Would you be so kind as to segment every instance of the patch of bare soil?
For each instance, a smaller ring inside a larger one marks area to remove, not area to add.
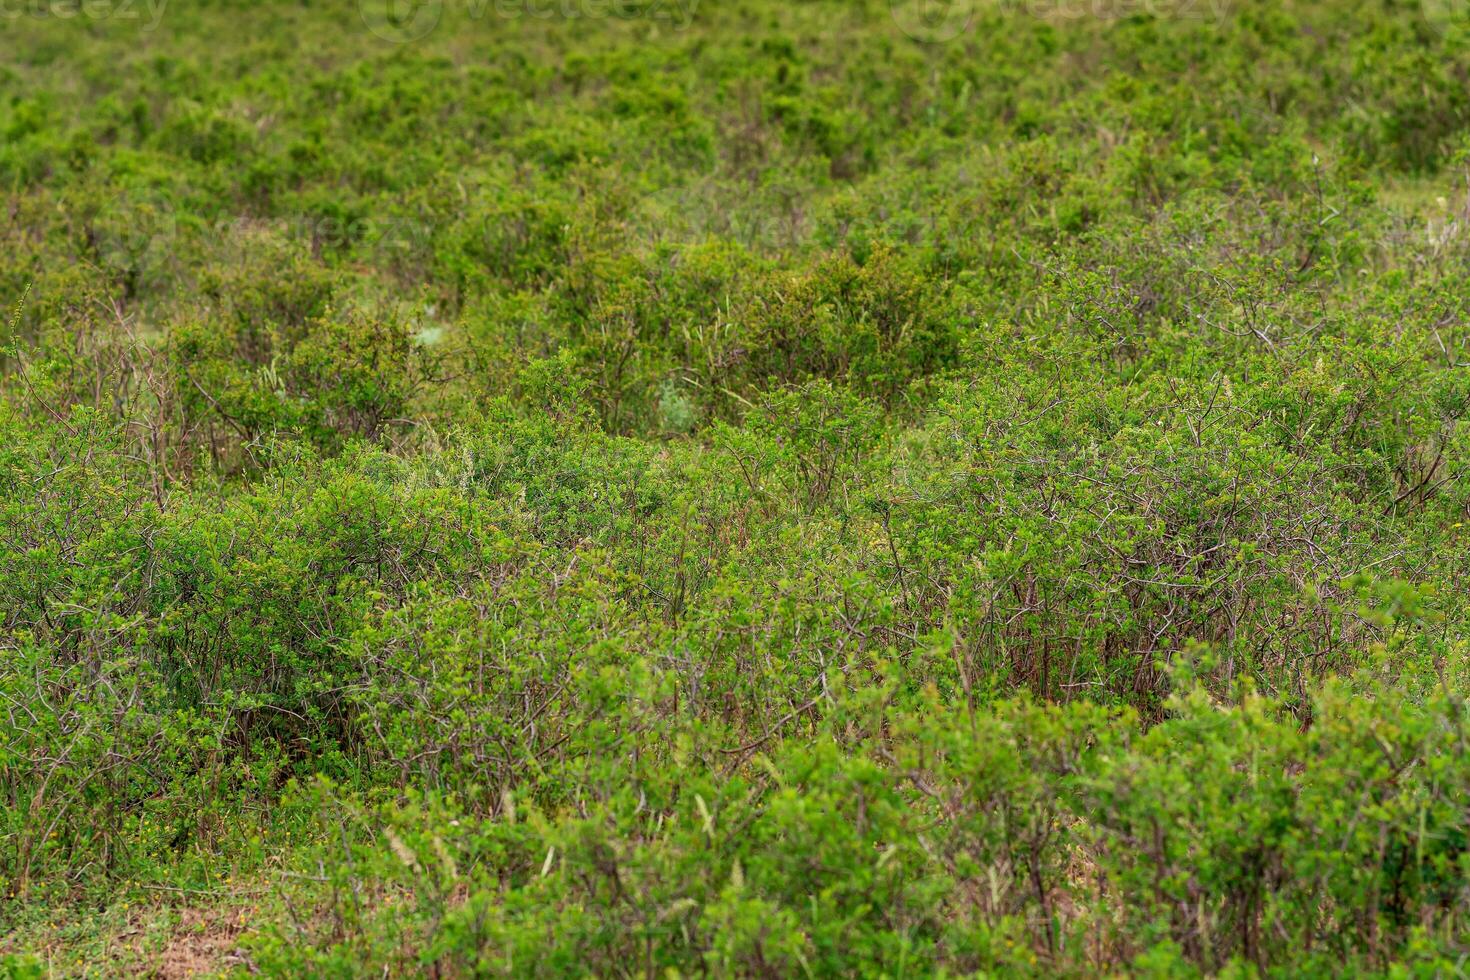
[[[239,965],[242,961],[237,951],[238,938],[246,929],[245,911],[240,909],[201,910],[187,909],[182,911],[180,919],[164,948],[152,958],[151,975],[164,980],[174,980],[212,974]]]

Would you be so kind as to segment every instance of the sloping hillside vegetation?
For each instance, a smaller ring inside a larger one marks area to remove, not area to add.
[[[1431,0],[956,0],[178,1],[54,2],[0,9],[0,255],[0,975],[531,976],[1463,976],[1470,956],[1470,483],[1470,8]]]

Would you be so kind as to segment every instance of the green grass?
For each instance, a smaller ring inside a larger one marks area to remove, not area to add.
[[[1470,323],[1470,18],[1452,5],[1393,2],[1152,4],[799,2],[172,3],[11,6],[0,35],[0,301],[7,310],[0,398],[0,974],[553,975],[1460,975],[1470,952],[1470,756],[1465,735]]]

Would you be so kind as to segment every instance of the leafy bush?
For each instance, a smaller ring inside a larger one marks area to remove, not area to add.
[[[541,10],[325,0],[310,4],[220,2],[162,10],[153,24],[92,4],[8,16],[0,92],[5,321],[0,396],[0,974],[232,972],[274,975],[1455,975],[1470,952],[1466,588],[1470,226],[1470,21],[1451,3],[1152,4],[1150,9],[811,2],[627,3]]]

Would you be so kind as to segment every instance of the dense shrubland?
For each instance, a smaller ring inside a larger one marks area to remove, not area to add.
[[[0,972],[177,970],[197,928],[212,939],[199,966],[281,975],[1313,974],[1459,975],[1470,952],[1470,760],[1466,644],[1470,374],[1470,21],[1449,4],[1248,2],[1076,16],[1063,7],[976,6],[953,39],[927,35],[886,2],[735,3],[542,18],[449,4],[427,38],[393,45],[366,30],[356,5],[220,2],[168,8],[153,32],[121,19],[12,17],[0,77],[6,347],[0,416]]]

